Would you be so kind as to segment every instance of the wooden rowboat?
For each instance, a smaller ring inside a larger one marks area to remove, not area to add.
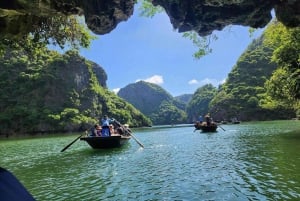
[[[119,135],[114,135],[110,136],[104,137],[99,136],[91,137],[89,136],[85,137],[81,137],[80,140],[85,141],[94,149],[104,149],[120,147],[127,143],[131,138],[131,136]]]
[[[195,129],[197,130],[201,130],[203,132],[216,132],[217,128],[218,127],[216,123],[213,122],[209,125],[208,125],[204,122],[205,123],[196,122],[194,125]]]

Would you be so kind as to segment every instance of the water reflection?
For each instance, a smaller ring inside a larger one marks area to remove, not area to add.
[[[300,176],[298,172],[300,167],[299,138],[299,133],[289,132],[293,128],[300,128],[299,124],[290,124],[290,122],[265,122],[234,125],[224,125],[225,131],[219,129],[217,133],[209,134],[193,132],[193,127],[157,128],[138,129],[134,131],[136,137],[146,146],[144,150],[132,139],[129,144],[122,148],[107,150],[93,150],[84,142],[78,141],[65,152],[60,153],[61,149],[75,138],[70,136],[0,142],[0,154],[1,164],[16,174],[35,197],[39,200],[167,200],[297,200],[300,196]]]
[[[237,137],[235,140],[236,151],[238,152],[237,164],[239,164],[236,168],[237,172],[245,183],[244,188],[240,188],[241,184],[239,182],[237,189],[245,190],[245,186],[250,192],[256,192],[252,197],[248,194],[245,196],[266,200],[270,199],[275,200],[279,200],[296,199],[300,198],[300,188],[295,186],[295,182],[299,184],[299,177],[297,172],[300,164],[300,155],[297,148],[300,144],[300,138],[296,137],[297,141],[293,141],[293,143],[287,142],[288,136],[292,136],[295,137],[296,133],[295,132],[285,133],[289,128],[283,129],[282,126],[271,124],[268,125],[264,124],[259,124],[254,128],[249,126],[249,131],[245,132],[246,129],[241,130],[242,132],[237,133]]]

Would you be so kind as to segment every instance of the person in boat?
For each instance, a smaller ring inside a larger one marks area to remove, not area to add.
[[[93,126],[90,130],[90,132],[89,136],[91,137],[95,137],[97,135],[97,131],[96,130],[97,124],[95,124],[94,127]]]
[[[96,129],[96,134],[97,136],[101,136],[101,132],[102,130],[101,126],[97,124]]]
[[[123,131],[122,127],[119,125],[120,124],[115,121],[114,122],[113,120],[112,125],[114,129],[114,131],[116,134],[120,134],[120,135],[124,134]]]
[[[210,113],[208,113],[205,117],[206,125],[209,126],[211,125],[211,120]]]
[[[128,124],[124,124],[124,128],[126,131],[131,133],[132,132],[131,129],[130,129]]]
[[[202,126],[203,120],[203,118],[201,114],[198,119],[198,121],[196,121],[196,125],[199,127],[200,126]]]
[[[88,136],[93,137],[99,136],[99,130],[101,132],[100,130],[102,128],[98,125],[100,124],[95,124],[94,127],[92,127],[90,131],[90,135]],[[101,134],[100,132],[100,136]]]
[[[113,124],[110,124],[109,126],[110,132],[110,134],[114,134],[115,133]]]
[[[105,116],[101,119],[101,126],[102,128],[101,132],[101,136],[110,136],[111,134],[110,130],[109,125],[114,122],[114,119],[109,119],[107,115],[103,115]]]
[[[203,121],[203,118],[201,114],[198,119],[198,121],[201,125]]]
[[[130,129],[128,124],[124,124],[123,126],[117,125],[116,124],[114,128],[115,133],[122,135],[129,135],[129,133],[133,132],[130,130],[132,129]]]

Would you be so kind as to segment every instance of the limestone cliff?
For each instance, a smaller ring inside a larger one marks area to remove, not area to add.
[[[68,52],[62,55],[55,53],[49,51],[36,60],[30,60],[32,59],[18,50],[16,51],[10,51],[4,56],[0,58],[0,135],[32,133],[79,131],[81,131],[89,128],[93,125],[98,122],[99,118],[106,114],[118,120],[123,123],[128,123],[131,127],[138,126],[148,126],[152,123],[136,109],[113,93],[106,88],[106,84],[107,76],[105,71],[97,64],[81,57],[75,52]]]
[[[205,35],[209,34],[214,30],[220,30],[226,26],[231,24],[249,26],[256,28],[265,26],[271,19],[271,10],[274,9],[278,20],[287,26],[294,27],[299,26],[300,22],[300,0],[238,0],[234,1],[226,0],[153,0],[152,4],[162,6],[166,11],[170,18],[172,25],[180,32],[193,30],[199,33],[199,35]],[[73,14],[80,15],[84,15],[87,26],[96,34],[103,34],[108,33],[116,27],[119,22],[126,21],[132,14],[136,0],[67,0],[7,0],[5,1],[0,1],[0,35],[12,35],[28,33],[36,25],[40,18],[50,18],[54,15],[68,15]]]

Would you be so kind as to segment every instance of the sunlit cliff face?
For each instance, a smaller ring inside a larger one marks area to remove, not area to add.
[[[300,22],[300,0],[217,0],[153,0],[152,4],[162,6],[166,11],[174,28],[181,32],[193,30],[199,33],[199,35],[208,35],[214,30],[220,30],[229,24],[249,26],[254,28],[263,27],[271,20],[271,10],[274,9],[277,19],[287,26],[294,27],[299,26]],[[84,0],[40,0],[36,1],[28,0],[9,0],[4,1],[0,1],[0,36],[7,35],[16,35],[30,32],[31,28],[39,17],[50,17],[54,15],[73,14],[84,15],[88,28],[96,34],[106,34],[113,30],[119,22],[127,20],[133,13],[135,0],[92,0],[88,1]]]

